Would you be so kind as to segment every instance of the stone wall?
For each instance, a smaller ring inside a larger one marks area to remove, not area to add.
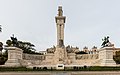
[[[99,57],[99,55],[97,54],[77,54],[76,56],[76,60],[80,60],[91,59],[98,59]]]
[[[30,54],[26,54],[24,52],[22,56],[24,57],[22,57],[23,61],[21,61],[23,65],[26,65],[24,66],[29,65],[34,65],[32,64],[36,65],[40,65],[42,62],[43,61],[45,60],[45,56],[43,55]]]
[[[26,54],[24,52],[22,56],[24,57],[22,57],[24,61],[25,60],[45,60],[45,56],[43,55],[30,54]]]
[[[85,66],[83,65],[90,66],[94,66],[99,65],[99,61],[98,63],[99,58],[99,54],[77,54],[76,57],[76,63],[77,65],[81,65]]]

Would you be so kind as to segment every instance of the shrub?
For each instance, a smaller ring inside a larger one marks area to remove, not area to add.
[[[2,56],[0,58],[0,65],[4,65],[7,60],[7,58]]]

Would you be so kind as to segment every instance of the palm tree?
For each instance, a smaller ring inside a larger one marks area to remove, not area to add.
[[[0,24],[0,32],[2,32],[2,29]]]
[[[2,55],[3,45],[2,41],[1,43],[0,41],[0,57]]]

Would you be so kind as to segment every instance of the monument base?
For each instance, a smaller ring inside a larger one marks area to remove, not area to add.
[[[15,67],[22,66],[21,63],[23,50],[19,48],[15,47],[7,47],[3,49],[9,50],[8,51],[8,59],[5,64],[8,68],[10,66],[11,67]]]
[[[12,60],[11,58],[10,60],[7,60],[6,64],[5,62],[5,66],[9,67],[13,66],[11,67],[17,67],[21,66],[20,61],[19,59],[14,59]]]
[[[116,64],[114,60],[108,59],[103,60],[101,62],[101,66],[116,66]]]
[[[101,61],[100,67],[101,66],[116,66],[116,63],[113,59],[113,52],[114,48],[110,47],[104,47],[106,48],[101,48],[99,52],[99,58]]]

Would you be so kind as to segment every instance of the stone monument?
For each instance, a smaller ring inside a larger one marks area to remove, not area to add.
[[[57,46],[59,47],[63,47],[64,45],[64,33],[65,21],[66,17],[64,16],[63,15],[62,6],[59,6],[58,9],[58,15],[55,17],[57,30]]]
[[[114,45],[110,43],[112,42],[109,41],[109,36],[106,37],[105,36],[103,40],[102,38],[103,41],[102,46],[103,46],[99,51],[99,58],[101,62],[101,64],[99,65],[104,66],[115,66],[116,64],[114,60],[113,59],[113,52],[114,48],[112,46]]]
[[[55,56],[54,59],[57,59],[57,61],[55,61],[55,64],[66,64],[67,57],[67,53],[64,45],[64,33],[65,21],[66,17],[62,15],[64,14],[63,13],[62,6],[59,6],[58,9],[58,14],[55,18],[57,30],[57,44],[55,54],[54,52]]]
[[[16,47],[6,47],[3,49],[8,50],[8,59],[6,63],[4,64],[7,66],[12,66],[13,67],[14,65],[14,67],[21,66],[22,66],[21,63],[22,58],[23,50]]]
[[[108,47],[103,47],[105,48],[101,48],[99,51],[99,58],[101,62],[100,66],[116,66],[116,64],[114,60],[113,59],[113,52],[114,48]]]
[[[64,30],[65,26],[66,16],[63,16],[63,13],[62,6],[59,6],[58,9],[58,13],[56,17],[55,18],[57,33],[57,45],[50,48],[47,48],[46,51],[44,51],[43,55],[29,54],[23,53],[23,50],[16,48],[18,45],[17,40],[14,36],[12,37],[11,37],[13,45],[4,49],[8,50],[8,59],[5,65],[10,66],[26,66],[30,68],[37,67],[37,68],[41,68],[45,67],[49,68],[64,69],[64,67],[74,67],[91,66],[116,66],[116,64],[114,60],[113,59],[113,53],[114,47],[113,49],[114,44],[111,44],[109,41],[109,37],[106,37],[103,39],[102,48],[98,49],[94,46],[90,51],[88,47],[86,47],[81,51],[85,52],[85,54],[81,54],[79,48],[77,47],[73,47],[69,45],[67,46],[64,45]]]

